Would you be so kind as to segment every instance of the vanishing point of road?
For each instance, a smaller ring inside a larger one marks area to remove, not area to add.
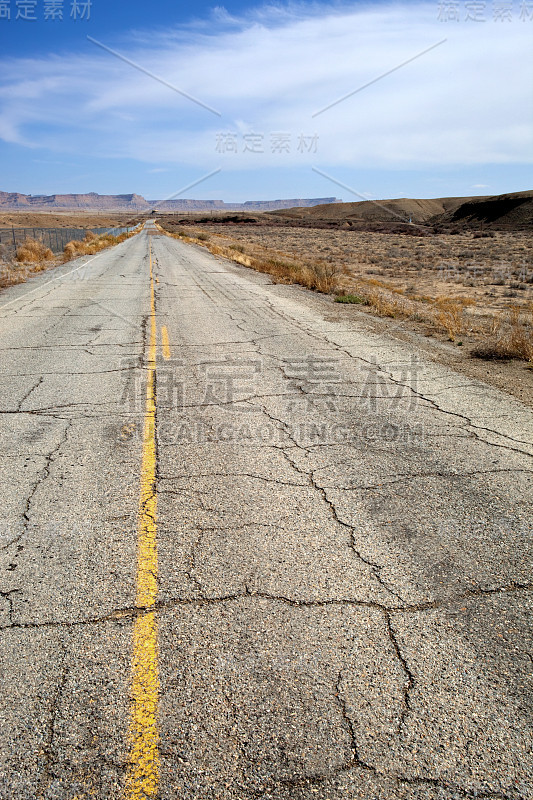
[[[356,800],[447,800],[469,798],[533,799],[531,687],[531,514],[533,462],[533,421],[530,409],[504,393],[438,365],[412,342],[370,330],[357,313],[297,287],[289,287],[167,236],[149,222],[142,232],[113,249],[69,263],[3,292],[0,298],[2,511],[0,533],[0,800],[190,800]]]

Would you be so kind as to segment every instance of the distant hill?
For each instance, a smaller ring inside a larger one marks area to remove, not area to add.
[[[533,191],[527,191],[490,197],[469,199],[458,207],[445,213],[437,220],[437,224],[454,224],[463,227],[478,227],[482,224],[487,228],[519,230],[533,227]]]
[[[156,208],[161,211],[171,212],[192,211],[267,211],[297,207],[309,207],[317,205],[334,203],[337,199],[333,197],[325,198],[297,199],[266,201],[248,201],[244,203],[227,204],[223,201],[205,201],[189,199],[178,199],[161,202],[146,200],[143,196],[136,194],[112,195],[101,195],[92,192],[84,194],[26,195],[16,193],[0,192],[0,211],[52,211],[119,212],[130,211],[136,213]]]
[[[318,219],[330,221],[341,221],[410,222],[423,223],[436,216],[455,209],[467,200],[473,198],[448,198],[420,200],[405,198],[401,199],[337,203],[316,209],[291,209],[288,213],[278,212],[284,216],[292,215],[295,219]]]
[[[431,199],[401,199],[339,203],[311,208],[297,208],[272,212],[271,216],[287,223],[325,225],[329,227],[365,227],[372,224],[403,225],[410,223],[430,227],[475,228],[484,227],[498,229],[523,229],[533,226],[533,190],[496,196],[454,197]]]

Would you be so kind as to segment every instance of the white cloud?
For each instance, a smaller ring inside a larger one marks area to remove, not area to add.
[[[530,26],[517,20],[513,24],[438,23],[436,4],[412,4],[326,10],[313,6],[293,6],[290,11],[268,7],[240,21],[219,8],[210,23],[181,30],[136,34],[119,44],[104,42],[174,86],[221,112],[220,118],[88,42],[84,54],[64,54],[41,59],[10,59],[0,63],[1,139],[55,151],[131,158],[150,162],[239,169],[316,164],[355,168],[380,167],[401,168],[485,163],[506,164],[530,162],[533,150],[532,113],[527,100],[531,78],[526,68],[531,46]],[[446,37],[444,44],[316,117],[311,114],[416,55]],[[238,153],[216,152],[218,133],[236,132]],[[290,152],[272,153],[270,135],[281,130],[290,134]],[[264,153],[243,153],[245,133],[262,133]],[[299,153],[297,147],[299,135],[318,135],[317,153]]]

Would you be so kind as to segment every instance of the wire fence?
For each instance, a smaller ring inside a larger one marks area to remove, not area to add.
[[[125,232],[129,232],[134,229],[131,227],[99,228],[82,229],[78,228],[37,228],[33,227],[15,228],[0,228],[0,258],[10,258],[14,257],[17,247],[29,238],[40,241],[55,254],[62,253],[66,244],[74,240],[82,241],[89,231],[97,235],[108,234],[117,236]]]

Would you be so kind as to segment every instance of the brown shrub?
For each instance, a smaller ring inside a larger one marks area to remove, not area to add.
[[[67,243],[64,248],[64,260],[68,261],[72,259],[91,252],[96,252],[96,241],[88,243],[78,240],[74,240]]]
[[[465,329],[465,307],[475,305],[474,301],[464,298],[439,297],[434,302],[433,314],[435,323],[440,327],[447,331],[450,340],[454,342],[458,335],[464,333]]]
[[[311,288],[324,293],[330,293],[334,291],[338,288],[340,275],[342,271],[335,262],[311,262],[310,267],[311,277],[310,275]]]
[[[16,266],[8,264],[0,264],[0,288],[6,288],[26,281],[28,274],[28,270],[19,265]]]
[[[505,340],[509,349],[515,356],[529,361],[533,361],[533,321],[531,313],[523,310],[518,307],[512,307],[509,313],[509,326]]]
[[[36,264],[53,260],[54,257],[52,251],[41,242],[41,241],[33,239],[27,239],[17,248],[16,255],[16,260],[20,263],[27,263]]]
[[[514,358],[533,362],[533,315],[529,309],[513,306],[507,313],[499,316],[492,325],[491,336],[487,343],[470,351],[473,357],[488,360],[512,359]]]
[[[74,240],[66,244],[63,252],[64,256],[64,262],[66,262],[83,255],[90,255],[95,254],[109,247],[120,243],[133,236],[139,231],[139,227],[129,233],[125,232],[118,236],[114,236],[110,234],[105,234],[98,236],[89,231],[85,236],[83,241]]]
[[[412,315],[413,311],[412,303],[401,295],[403,294],[388,287],[383,283],[374,279],[358,280],[355,284],[357,296],[363,300],[365,305],[369,306],[377,313],[381,316],[395,318],[408,318]]]
[[[80,243],[76,241],[71,241],[66,244],[64,248],[64,260],[68,261],[78,256],[79,254],[79,247]]]
[[[278,257],[268,257],[262,254],[252,257],[240,256],[229,249],[226,255],[233,260],[257,270],[271,275],[281,282],[294,283],[305,286],[307,288],[324,293],[330,293],[337,288],[341,270],[334,264],[329,264],[322,262],[302,262],[291,261]]]

